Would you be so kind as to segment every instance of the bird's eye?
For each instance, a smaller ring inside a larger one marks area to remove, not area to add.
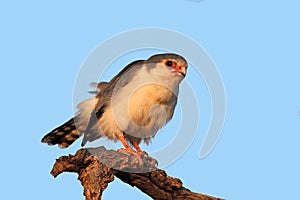
[[[166,64],[166,66],[171,67],[175,64],[171,61],[167,61]]]

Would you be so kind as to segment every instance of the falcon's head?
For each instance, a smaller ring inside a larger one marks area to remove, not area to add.
[[[147,60],[146,61],[147,64],[154,64],[154,66],[153,66],[157,72],[158,73],[162,76],[171,78],[175,78],[179,80],[181,80],[185,77],[188,65],[186,60],[181,56],[176,54],[168,53],[164,54],[158,54],[151,57]]]

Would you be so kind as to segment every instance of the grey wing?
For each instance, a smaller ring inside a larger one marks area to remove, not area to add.
[[[176,105],[177,105],[177,96],[174,94],[173,94],[169,105],[166,110],[167,116],[167,122],[168,122],[172,119]]]
[[[128,65],[107,83],[101,85],[97,83],[97,89],[95,93],[98,93],[95,97],[96,101],[96,104],[94,108],[90,111],[89,116],[89,120],[87,124],[86,128],[84,131],[84,135],[81,146],[85,145],[87,141],[93,141],[99,138],[103,135],[103,133],[99,133],[99,129],[97,123],[98,119],[100,119],[102,115],[110,104],[111,97],[113,92],[116,92],[122,88],[130,82],[135,76],[138,70],[143,66],[144,60],[140,60],[132,62]],[[100,87],[100,91],[97,91],[99,88]]]
[[[125,86],[126,85],[133,79],[137,72],[143,65],[145,61],[143,60],[139,60],[133,62],[128,65],[122,70],[114,77],[111,80],[108,85],[107,89],[108,91],[109,89],[110,95],[113,90],[117,90]]]

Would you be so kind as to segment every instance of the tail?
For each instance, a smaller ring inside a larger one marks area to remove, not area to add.
[[[80,136],[76,129],[75,123],[73,118],[71,119],[62,125],[55,129],[50,132],[42,138],[41,142],[46,143],[49,145],[54,145],[59,144],[57,145],[61,148],[66,148],[70,145],[77,139],[80,137]]]

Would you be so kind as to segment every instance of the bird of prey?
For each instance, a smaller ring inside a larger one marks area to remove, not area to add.
[[[74,117],[65,123],[53,130],[42,138],[42,142],[51,145],[57,145],[61,148],[66,148],[81,136],[83,136],[82,147],[89,141],[93,141],[101,137],[106,137],[115,141],[120,141],[124,146],[121,151],[141,154],[145,153],[140,149],[139,144],[143,141],[147,144],[164,125],[172,118],[177,101],[179,89],[179,85],[185,76],[188,65],[186,60],[182,56],[171,53],[153,55],[146,60],[138,60],[129,64],[108,82],[101,82],[96,85],[95,96],[82,102],[77,106],[78,110]]]

